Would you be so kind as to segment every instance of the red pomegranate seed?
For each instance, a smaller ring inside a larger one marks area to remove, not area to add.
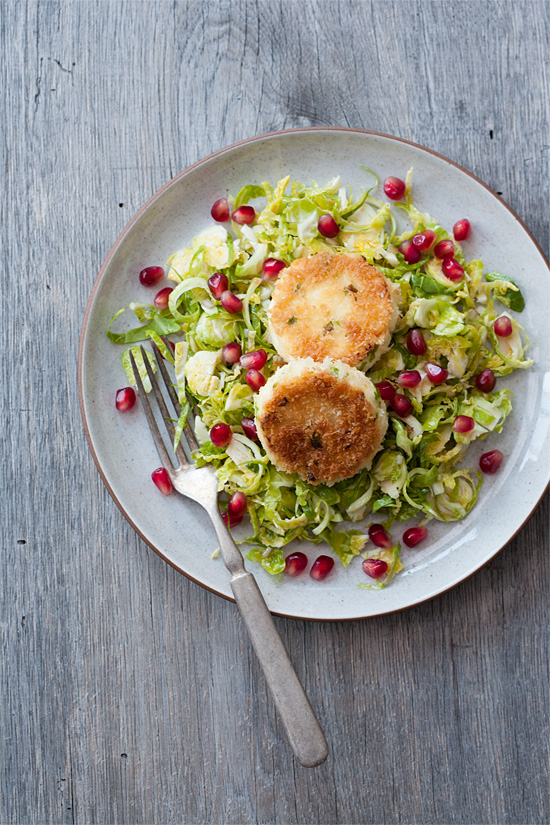
[[[142,285],[150,287],[156,284],[165,277],[164,269],[159,266],[151,266],[143,269],[139,275],[139,279]]]
[[[382,381],[375,384],[380,394],[381,398],[385,401],[391,401],[396,394],[396,390],[390,382],[386,381]]]
[[[501,316],[495,320],[494,325],[494,331],[497,336],[502,337],[509,337],[512,333],[513,329],[511,319],[506,316]]]
[[[417,527],[413,527],[406,530],[403,535],[403,540],[406,545],[411,548],[416,546],[426,539],[428,534],[427,528],[418,526]]]
[[[126,412],[134,407],[136,400],[136,393],[132,387],[125,387],[127,388],[120,389],[116,392],[115,405],[117,410],[121,412]]]
[[[285,562],[285,567],[284,572],[291,577],[296,577],[307,567],[307,559],[306,555],[300,552],[295,552],[286,557]]]
[[[225,222],[229,220],[230,214],[230,207],[227,198],[222,198],[217,200],[216,200],[211,209],[211,215],[214,220],[218,222]]]
[[[226,527],[234,527],[242,522],[242,516],[236,517],[228,514],[228,512],[223,512],[221,515]]]
[[[247,508],[247,498],[245,494],[239,491],[238,491],[229,498],[227,507],[227,511],[231,519],[242,517]]]
[[[453,431],[456,433],[464,434],[472,431],[475,426],[475,422],[473,418],[469,416],[465,415],[459,415],[455,417],[453,425]]]
[[[253,391],[256,392],[266,384],[266,380],[262,373],[255,369],[248,369],[245,375],[245,379]]]
[[[412,240],[406,240],[399,245],[398,249],[405,259],[406,262],[411,265],[415,264],[422,258],[421,252],[412,242]]]
[[[338,224],[330,213],[325,213],[319,218],[318,225],[318,232],[325,237],[332,238],[336,237],[340,231]]]
[[[332,558],[325,555],[320,555],[313,563],[310,572],[310,576],[314,579],[319,581],[324,579],[330,573],[334,566],[334,561]]]
[[[416,370],[409,371],[402,371],[398,377],[398,383],[400,386],[409,388],[417,386],[421,382],[421,377],[420,373]]]
[[[368,528],[369,537],[374,544],[379,547],[388,549],[394,546],[389,534],[383,525],[378,523],[374,523]]]
[[[464,269],[455,259],[451,257],[452,258],[444,258],[442,265],[442,272],[448,279],[453,281],[457,281],[461,280],[464,274]]]
[[[454,256],[455,249],[453,241],[449,239],[440,241],[435,247],[434,250],[434,255],[440,259],[443,259]]]
[[[426,352],[427,348],[422,332],[418,329],[411,329],[407,335],[406,344],[408,350],[413,354],[417,356],[423,355]]]
[[[241,426],[243,430],[245,435],[251,440],[255,441],[259,440],[258,437],[256,425],[254,419],[248,418],[243,418],[241,421]]]
[[[171,480],[167,470],[163,467],[155,470],[151,475],[152,480],[163,495],[169,495],[173,489]]]
[[[210,431],[210,438],[213,444],[218,447],[226,447],[230,442],[232,438],[232,432],[229,425],[220,422],[213,426]]]
[[[167,287],[160,290],[157,294],[154,299],[154,303],[157,308],[162,310],[167,308],[168,306],[170,294],[173,292],[173,288]]]
[[[268,281],[275,279],[278,276],[279,272],[287,266],[286,262],[273,258],[267,258],[264,262],[261,276],[263,280]]]
[[[245,369],[261,370],[265,365],[267,361],[267,354],[265,350],[261,349],[257,351],[247,353],[241,356],[240,361],[241,366]]]
[[[406,417],[412,413],[413,407],[410,401],[404,396],[400,394],[396,394],[390,401],[390,405],[395,412],[401,417]]]
[[[249,225],[253,223],[256,219],[256,212],[252,206],[245,205],[237,208],[233,213],[231,217],[234,222],[240,225]]]
[[[462,219],[454,224],[453,229],[453,233],[455,240],[460,241],[466,240],[469,236],[471,231],[471,225],[468,219]]]
[[[425,364],[425,369],[429,380],[432,384],[437,385],[444,383],[448,377],[448,371],[444,368],[439,365],[434,363],[429,362]]]
[[[476,376],[476,385],[479,390],[485,393],[492,392],[496,384],[496,377],[493,371],[486,367],[483,371]]]
[[[498,450],[493,450],[483,454],[480,458],[479,465],[481,470],[487,474],[493,474],[497,472],[503,460],[503,454]]]
[[[426,251],[431,248],[434,243],[436,239],[436,233],[429,229],[421,233],[417,234],[412,237],[412,242],[416,248],[422,251]]]
[[[398,200],[402,198],[405,192],[406,185],[404,181],[394,176],[389,176],[384,180],[383,187],[384,192],[387,197],[393,200]]]
[[[228,312],[232,314],[238,313],[242,311],[243,305],[242,301],[229,290],[225,290],[221,295],[221,303],[223,308]]]
[[[237,363],[240,359],[242,353],[242,349],[241,345],[237,342],[232,342],[225,345],[222,349],[222,359],[228,364],[233,364]]]
[[[213,297],[218,300],[221,299],[222,295],[228,288],[228,279],[225,274],[218,272],[210,277],[207,282]]]
[[[388,565],[384,560],[376,559],[364,559],[362,563],[363,570],[370,578],[378,579],[382,577],[387,573]]]

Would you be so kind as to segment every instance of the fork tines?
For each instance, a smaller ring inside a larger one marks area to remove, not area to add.
[[[149,361],[148,353],[141,344],[140,350],[147,373],[162,417],[171,440],[173,443],[175,432],[173,418],[179,418],[181,407],[172,381],[168,373],[162,356],[157,346],[153,345],[152,349],[158,368],[156,376]],[[153,439],[161,460],[167,469],[173,468],[173,462],[166,448],[152,409],[149,395],[145,389],[131,349],[129,355],[140,399],[142,403]],[[188,422],[184,430],[190,450],[198,449],[197,440]],[[175,410],[175,415],[170,413],[156,377],[162,376],[162,381]],[[181,442],[176,449],[175,453],[181,467],[185,467],[189,463]],[[169,342],[163,337],[164,344],[169,348]]]

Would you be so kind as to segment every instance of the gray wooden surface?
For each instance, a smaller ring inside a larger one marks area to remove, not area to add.
[[[177,574],[135,536],[100,483],[82,432],[76,390],[76,345],[86,301],[103,257],[130,216],[165,180],[211,151],[249,135],[299,125],[346,125],[390,132],[432,147],[472,169],[511,204],[549,253],[549,5],[545,2],[379,2],[244,0],[197,2],[0,2],[2,330],[2,582],[1,823],[490,823],[544,823],[550,820],[548,773],[548,497],[519,536],[485,569],[451,593],[403,614],[363,622],[329,625],[276,620],[332,744],[328,763],[311,772],[296,765],[289,754],[235,608]]]

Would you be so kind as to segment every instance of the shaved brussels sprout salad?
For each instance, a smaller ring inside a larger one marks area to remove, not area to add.
[[[525,303],[518,285],[504,273],[485,272],[481,260],[468,260],[457,238],[470,234],[467,220],[455,225],[455,239],[429,214],[419,211],[412,199],[412,169],[398,192],[387,189],[393,204],[372,195],[378,181],[356,199],[337,177],[323,186],[306,186],[287,177],[275,184],[245,185],[234,198],[222,199],[212,207],[216,221],[168,259],[166,275],[175,285],[158,293],[154,302],[129,304],[141,325],[125,332],[114,332],[112,326],[122,309],[111,320],[107,334],[117,344],[130,345],[121,356],[130,384],[135,385],[128,352],[132,349],[147,389],[151,389],[137,342],[151,339],[175,368],[175,382],[182,409],[175,433],[178,443],[192,403],[198,412],[194,425],[200,449],[193,454],[197,465],[213,465],[223,494],[244,493],[250,525],[247,556],[273,575],[285,571],[284,547],[294,539],[327,544],[346,567],[357,555],[386,562],[372,587],[385,587],[402,567],[399,544],[384,547],[371,545],[365,528],[351,523],[384,521],[385,527],[414,518],[423,526],[432,519],[448,522],[464,519],[476,502],[482,482],[481,472],[463,464],[470,443],[501,431],[512,404],[512,393],[496,380],[533,363],[524,356],[528,341],[513,311],[521,312]],[[267,335],[267,309],[278,272],[297,258],[322,251],[359,253],[400,289],[400,316],[389,349],[366,373],[388,403],[389,429],[371,468],[333,486],[311,485],[296,476],[279,471],[269,460],[254,432],[254,391],[283,363]],[[264,350],[266,362],[252,382],[238,355]],[[209,432],[219,423],[227,425],[230,442],[217,446]],[[323,236],[321,217],[329,215],[339,234],[334,237]],[[160,336],[174,336],[172,353]],[[406,219],[407,229],[398,230],[397,215]],[[229,527],[241,520],[229,514]],[[402,373],[413,374],[413,378],[398,380]]]

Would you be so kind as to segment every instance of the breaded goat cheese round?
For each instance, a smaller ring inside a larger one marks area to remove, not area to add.
[[[352,476],[364,468],[369,468],[387,430],[387,415],[385,406],[378,397],[374,385],[362,372],[338,360],[317,362],[310,358],[294,360],[278,369],[261,389],[256,397],[257,408],[256,421],[258,436],[271,461],[280,469],[290,473],[296,473],[303,479],[313,484],[323,483],[329,485]]]
[[[325,358],[339,359],[352,366],[370,366],[387,350],[399,313],[397,305],[397,288],[375,267],[369,264],[358,254],[321,252],[308,257],[297,259],[278,276],[268,311],[270,337],[279,354],[286,360],[309,356],[320,362]]]

